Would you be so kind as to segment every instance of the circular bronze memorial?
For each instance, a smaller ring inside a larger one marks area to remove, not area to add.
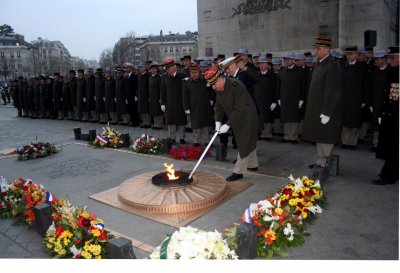
[[[168,183],[162,175],[166,173],[154,172],[150,172],[135,176],[128,179],[121,184],[118,189],[118,197],[124,203],[136,209],[151,213],[177,213],[188,212],[196,210],[205,209],[219,203],[227,197],[229,193],[229,188],[224,178],[216,174],[204,171],[197,171],[189,182],[188,178],[190,171],[176,172],[176,175],[182,177],[181,181],[176,181],[175,185],[171,184],[165,185]],[[163,185],[154,184],[154,180],[158,183]]]
[[[176,171],[175,174],[178,178],[179,179],[171,180],[169,179],[167,174],[166,172],[160,173],[152,177],[152,183],[157,186],[162,187],[168,188],[171,187],[176,187],[183,186],[189,184],[194,180],[189,178],[190,173],[181,171]]]

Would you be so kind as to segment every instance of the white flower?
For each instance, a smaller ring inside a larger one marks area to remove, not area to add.
[[[272,221],[276,221],[279,220],[279,216],[274,216],[266,214],[263,218],[263,220],[268,222]]]
[[[294,191],[297,192],[298,190],[299,189],[304,187],[304,185],[301,179],[297,178],[294,182]]]
[[[316,206],[309,207],[305,207],[306,209],[315,214],[316,213],[322,213],[322,208],[318,205],[314,205]]]
[[[317,181],[310,187],[313,188],[321,188],[320,181],[319,180],[315,180]]]
[[[260,209],[263,209],[265,211],[269,210],[268,209],[273,207],[273,205],[267,200],[262,200],[258,202],[258,204],[260,207]]]
[[[81,254],[82,250],[83,249],[77,249],[75,245],[74,244],[71,248],[70,246],[70,251],[74,254],[73,258],[76,258],[77,255]]]
[[[283,234],[290,237],[286,238],[290,241],[292,241],[294,237],[293,234],[294,236],[294,232],[292,228],[290,223],[287,223],[287,224],[283,231],[285,233]]]

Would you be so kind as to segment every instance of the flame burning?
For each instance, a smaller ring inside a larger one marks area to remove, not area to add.
[[[164,165],[166,169],[168,178],[170,179],[168,180],[175,180],[179,178],[178,176],[175,176],[175,170],[173,169],[174,165],[173,164],[169,164],[169,165],[166,163],[164,163]]]

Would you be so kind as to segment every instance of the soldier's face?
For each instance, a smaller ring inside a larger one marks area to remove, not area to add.
[[[190,75],[192,79],[198,79],[200,75],[200,72],[197,70],[190,70]]]
[[[140,67],[139,70],[140,73],[142,73],[146,72],[146,67]]]
[[[386,57],[382,57],[382,58],[380,57],[376,57],[378,58],[373,58],[375,59],[375,63],[378,67],[383,66],[385,65],[387,61]]]
[[[284,61],[285,67],[291,67],[294,63],[294,59],[284,58]]]
[[[214,85],[212,85],[213,90],[220,92],[223,92],[224,88],[225,80],[223,77],[220,77]]]
[[[268,69],[268,63],[264,62],[260,63],[259,62],[259,66],[262,71],[264,71]]]
[[[171,76],[177,72],[177,68],[176,65],[174,65],[166,69],[167,74],[170,76]]]
[[[391,55],[387,58],[389,58],[389,62],[392,67],[398,67],[399,65],[399,55]]]
[[[315,49],[315,56],[319,59],[321,59],[328,55],[330,50],[329,49],[328,47],[322,46],[317,46]]]
[[[356,52],[347,52],[346,55],[347,59],[349,62],[353,62],[357,59],[358,53]]]
[[[229,76],[233,76],[236,71],[238,68],[238,66],[234,63],[232,64],[227,68],[226,67],[226,72]]]
[[[159,70],[155,67],[151,68],[150,70],[152,74],[156,74],[158,71]]]
[[[278,71],[281,67],[281,65],[279,64],[274,64],[273,67],[274,71]]]

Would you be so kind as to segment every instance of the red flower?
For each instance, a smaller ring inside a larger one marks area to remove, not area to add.
[[[75,245],[79,245],[81,242],[82,241],[78,239],[75,241]]]
[[[61,226],[57,226],[55,235],[57,238],[60,237],[61,234],[64,230],[65,229]]]
[[[77,223],[78,226],[82,228],[88,228],[90,225],[90,221],[87,219],[81,216],[78,220]]]
[[[98,240],[105,241],[109,238],[108,237],[107,234],[103,232],[101,232],[101,233],[98,238],[100,239]]]

